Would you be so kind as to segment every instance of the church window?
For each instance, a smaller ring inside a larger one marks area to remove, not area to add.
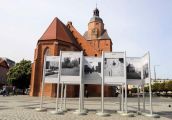
[[[96,35],[97,33],[97,29],[95,28],[91,31],[93,32],[91,33]]]
[[[45,47],[44,54],[45,55],[47,56],[50,55],[50,51],[48,47],[46,49]]]

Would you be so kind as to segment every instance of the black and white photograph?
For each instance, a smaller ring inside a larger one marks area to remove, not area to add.
[[[84,62],[84,80],[99,80],[97,81],[101,80],[101,58],[95,58],[97,57],[93,58],[93,57],[88,58],[90,57],[85,57]]]
[[[148,64],[149,63],[143,65],[143,79],[145,79],[149,77],[149,73]]]
[[[62,64],[61,75],[66,76],[79,76],[80,74],[80,57],[71,56],[69,57],[63,57],[62,55]]]
[[[45,64],[45,77],[50,78],[57,78],[59,73],[59,62],[56,58],[55,60],[47,60]]]
[[[142,62],[143,68],[142,66],[143,72],[143,79],[145,79],[149,77],[149,65],[148,67],[149,63],[149,54],[147,52],[142,58]]]
[[[136,79],[140,80],[141,78],[141,70],[142,68],[141,63],[141,59],[139,58],[127,58],[127,68],[126,66],[127,74],[127,79]]]
[[[104,58],[104,74],[105,76],[118,77],[123,77],[124,75],[124,58]]]

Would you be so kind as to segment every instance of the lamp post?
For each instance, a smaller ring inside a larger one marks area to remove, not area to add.
[[[156,82],[156,67],[160,66],[158,65],[154,65],[154,79]]]

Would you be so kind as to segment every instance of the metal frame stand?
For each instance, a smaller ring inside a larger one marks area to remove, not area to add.
[[[123,116],[132,117],[134,117],[134,114],[132,113],[128,113],[128,109],[127,96],[127,83],[125,83],[125,109],[124,113],[120,114]]]
[[[83,99],[83,88],[82,75],[83,75],[82,71],[83,73],[82,68],[83,62],[82,64],[83,60],[83,50],[81,53],[81,58],[80,71],[80,88],[79,101],[79,109],[77,110],[75,110],[74,114],[82,115],[86,115],[87,113],[88,112],[84,110],[84,107],[83,102],[84,104]]]
[[[101,111],[96,113],[96,115],[104,117],[109,116],[110,116],[110,114],[104,111],[104,62],[102,62],[102,68],[101,66],[102,76],[101,90]],[[102,50],[102,61],[104,60],[104,54]]]
[[[67,84],[65,84],[64,93],[63,106],[63,111],[66,112],[69,110],[66,108],[66,96],[67,88]]]
[[[124,113],[124,94],[123,83],[120,87],[120,111],[118,111],[116,112],[120,114]]]
[[[137,88],[137,92],[138,100],[138,107],[137,114],[140,115],[142,114],[140,108],[140,89],[138,84]]]
[[[47,109],[45,108],[43,108],[43,103],[44,89],[45,75],[45,65],[46,59],[46,55],[44,55],[44,62],[43,73],[42,77],[43,75],[42,82],[41,94],[40,101],[40,107],[35,109],[36,111],[41,112],[47,111]]]
[[[63,114],[63,112],[60,108],[59,110],[58,104],[59,96],[59,86],[60,88],[59,84],[59,82],[57,86],[57,90],[56,103],[56,107],[55,111],[50,111],[51,114],[61,114],[59,115]]]
[[[56,102],[56,109],[54,111],[50,111],[51,114],[61,114],[59,115],[63,114],[63,111],[60,109],[59,108],[58,104],[59,106],[59,93],[60,85],[61,71],[61,50],[60,52],[60,56],[59,60],[60,58],[59,63],[59,72],[58,76],[57,89]]]
[[[143,115],[149,117],[155,118],[159,118],[160,116],[157,114],[153,114],[152,103],[152,95],[151,82],[151,77],[150,64],[150,54],[148,51],[149,59],[149,65],[148,63],[149,67],[148,65],[149,69],[149,96],[150,100],[149,98],[150,102],[149,100],[150,104],[149,103],[150,107],[150,113],[148,114],[144,113]]]

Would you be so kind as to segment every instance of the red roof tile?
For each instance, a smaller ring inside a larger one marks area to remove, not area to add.
[[[68,28],[56,17],[54,19],[45,32],[39,40],[60,40],[66,42],[72,43],[73,44],[78,45],[74,37]]]

